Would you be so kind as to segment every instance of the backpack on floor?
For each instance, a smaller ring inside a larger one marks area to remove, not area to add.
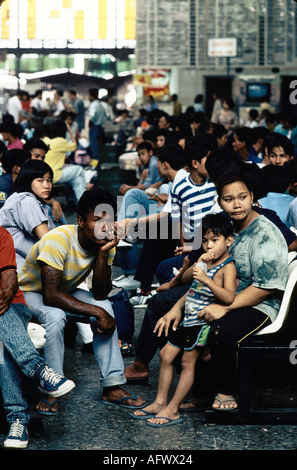
[[[131,343],[134,333],[134,309],[129,299],[127,292],[123,288],[118,288],[111,291],[107,298],[112,304],[115,316],[118,334],[119,339],[127,343]]]
[[[116,323],[118,334],[118,338],[124,342],[131,343],[134,333],[134,310],[133,306],[129,300],[128,294],[124,289],[120,288],[116,288],[111,291],[107,297],[107,299],[111,302],[115,316]],[[74,314],[67,312],[67,320],[74,322],[91,323],[97,320],[93,317],[89,317],[85,315]]]

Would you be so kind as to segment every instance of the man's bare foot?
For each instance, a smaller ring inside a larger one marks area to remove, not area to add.
[[[212,407],[212,409],[217,410],[233,410],[238,408],[238,405],[234,396],[232,395],[226,395],[219,393],[218,393],[215,398]]]
[[[136,379],[141,379],[148,378],[149,376],[149,369],[146,365],[139,363],[139,364],[136,362],[134,362],[128,366],[124,369],[124,374],[127,380]]]
[[[37,412],[46,413],[50,414],[51,413],[57,413],[59,409],[59,401],[55,398],[50,396],[46,396],[37,403],[36,408]]]
[[[123,405],[138,408],[143,406],[146,402],[142,397],[139,397],[132,394],[119,387],[115,388],[116,387],[110,387],[112,388],[107,388],[103,389],[102,395],[102,399],[106,402],[108,402],[116,404],[116,402]],[[127,398],[125,400],[121,401],[123,398]]]

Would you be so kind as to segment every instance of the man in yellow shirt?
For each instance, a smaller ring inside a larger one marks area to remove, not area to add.
[[[77,203],[86,188],[86,181],[83,169],[80,165],[70,164],[65,164],[65,160],[67,152],[74,152],[77,148],[76,140],[71,130],[70,126],[63,121],[58,119],[50,126],[50,136],[44,139],[46,143],[50,147],[45,157],[45,162],[50,165],[54,173],[53,183],[69,183],[73,190]],[[65,139],[67,129],[70,134],[72,141],[70,142]]]
[[[45,357],[49,365],[59,372],[63,370],[64,348],[63,330],[67,320],[67,314],[80,315],[93,319],[92,325],[95,332],[93,343],[94,354],[99,367],[103,403],[135,408],[143,406],[144,400],[123,390],[120,386],[126,383],[123,361],[119,347],[113,309],[111,304],[106,298],[112,287],[111,278],[111,268],[118,240],[114,226],[115,203],[109,193],[101,189],[87,190],[80,199],[78,205],[77,225],[61,226],[50,231],[30,250],[19,276],[19,283],[30,311],[45,329],[47,340],[45,348]],[[49,414],[57,411],[57,405],[49,396],[46,404],[44,400],[36,406],[43,413]],[[93,270],[92,292],[77,288],[86,278]]]

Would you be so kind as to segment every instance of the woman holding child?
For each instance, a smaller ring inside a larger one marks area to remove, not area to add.
[[[237,350],[241,342],[248,336],[261,329],[276,319],[280,305],[282,292],[286,286],[288,267],[288,249],[284,238],[279,229],[265,217],[253,210],[253,195],[247,177],[230,173],[226,173],[216,184],[219,203],[222,209],[232,220],[234,229],[234,241],[230,248],[230,253],[235,260],[237,272],[238,285],[234,302],[228,306],[214,304],[207,307],[201,312],[200,317],[212,323],[208,338],[208,343],[215,372],[215,378],[218,393],[213,404],[213,409],[236,409],[237,405],[234,395],[234,379],[235,375]]]
[[[229,249],[229,253],[235,261],[238,283],[234,300],[231,304],[213,303],[202,309],[199,314],[199,318],[208,322],[210,326],[207,342],[210,352],[214,370],[214,377],[217,393],[212,406],[215,410],[231,410],[237,408],[234,384],[237,350],[242,341],[275,320],[280,306],[281,294],[285,287],[287,279],[287,269],[288,249],[284,238],[280,231],[273,223],[253,210],[253,194],[248,180],[244,175],[226,172],[216,184],[220,207],[233,222],[233,242]],[[158,321],[155,331],[168,335],[169,328],[176,329],[182,318],[181,310],[174,307]],[[155,416],[150,418],[151,423],[160,424],[164,423],[164,405],[163,414],[161,409]]]

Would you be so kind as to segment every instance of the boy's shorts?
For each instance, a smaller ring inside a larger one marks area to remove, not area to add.
[[[191,350],[197,346],[205,346],[207,342],[207,338],[210,327],[209,325],[204,323],[204,324],[194,326],[190,327],[186,327],[182,324],[180,324],[176,331],[170,330],[168,336],[168,343],[173,346],[180,348],[184,350]]]

